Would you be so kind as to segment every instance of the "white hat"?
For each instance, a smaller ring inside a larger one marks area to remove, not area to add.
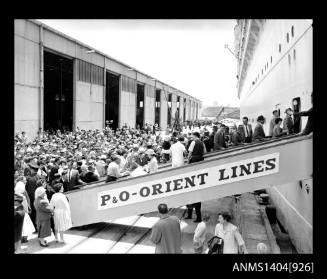
[[[42,195],[46,192],[45,188],[41,186],[42,187],[38,187],[35,191],[35,199],[36,199]]]

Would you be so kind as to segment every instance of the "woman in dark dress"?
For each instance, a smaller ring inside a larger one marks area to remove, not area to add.
[[[35,192],[35,197],[34,206],[36,210],[36,220],[38,232],[38,236],[40,244],[43,247],[47,247],[48,245],[45,239],[47,237],[51,236],[51,218],[53,211],[46,196],[46,191],[44,187],[38,187]]]

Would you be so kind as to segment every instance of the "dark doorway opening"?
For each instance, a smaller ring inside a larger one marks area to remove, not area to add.
[[[184,98],[183,113],[183,121],[186,121],[186,98]]]
[[[292,100],[293,109],[294,113],[300,112],[301,110],[301,101],[300,97],[297,97]],[[301,117],[299,116],[294,115],[294,133],[299,133],[301,130]]]
[[[105,115],[105,120],[110,122],[110,128],[114,129],[115,131],[118,127],[119,115],[119,79],[120,77],[111,73],[107,72],[106,73],[106,94]]]
[[[155,124],[158,124],[160,127],[160,109],[161,95],[161,91],[162,90],[158,89],[156,91],[156,95],[155,112]]]
[[[44,51],[44,130],[56,130],[60,129],[61,131],[66,130],[71,131],[73,122],[73,60],[50,52]]]
[[[138,84],[137,84],[137,100],[136,117],[136,127],[142,128],[144,124],[144,85]]]

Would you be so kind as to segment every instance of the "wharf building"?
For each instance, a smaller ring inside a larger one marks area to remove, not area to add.
[[[178,117],[180,122],[194,121],[199,119],[201,108],[201,101],[175,88],[107,55],[36,20],[20,19],[14,23],[15,70],[14,117],[15,133],[25,131],[29,137],[34,137],[39,129],[46,130],[50,128],[74,130],[78,127],[85,130],[94,129],[103,129],[107,120],[113,120],[112,128],[125,126],[134,127],[157,123],[162,130],[173,125],[174,118]]]

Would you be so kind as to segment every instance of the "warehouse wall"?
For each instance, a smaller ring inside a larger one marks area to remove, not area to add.
[[[39,127],[43,126],[42,111],[43,103],[42,93],[40,89],[40,31],[41,27],[38,23],[28,20],[15,20],[15,132],[26,131],[29,137],[34,137]],[[98,66],[103,67],[115,73],[124,75],[140,82],[148,84],[151,92],[153,87],[153,95],[145,96],[145,123],[153,124],[155,119],[155,87],[159,89],[165,88],[166,94],[174,92],[172,88],[154,80],[148,76],[132,70],[130,71],[128,66],[121,64],[117,61],[97,53],[86,53],[91,48],[78,42],[74,39],[51,28],[43,27],[43,43],[45,50],[55,51],[62,55],[66,55],[72,58],[78,58]],[[74,85],[74,120],[73,127],[79,127],[85,129],[102,129],[103,125],[104,109],[104,95],[105,87],[81,81],[76,81]],[[135,127],[136,117],[136,93],[120,89],[120,127],[126,123],[131,127]],[[167,101],[163,89],[161,93],[160,127],[164,129],[167,127]],[[176,105],[176,95],[172,94],[172,117],[175,117]],[[190,119],[190,112],[189,103],[187,103],[187,115],[186,119]],[[183,103],[181,103],[181,116],[183,116]]]
[[[88,83],[80,81],[76,81],[76,86],[76,127],[79,127],[81,129],[102,129],[103,125],[103,104],[104,100],[103,91],[104,90],[103,86]]]
[[[120,122],[121,126],[125,125],[125,122],[129,127],[134,128],[136,123],[136,94],[132,92],[124,91],[122,89],[121,94],[121,100],[120,104],[121,108],[121,113],[120,117],[121,121]]]
[[[145,109],[144,123],[150,124],[153,125],[155,121],[155,87],[147,84],[145,86],[145,100],[144,111]]]
[[[38,26],[25,20],[15,20],[14,27],[14,43],[15,55],[14,59],[15,63],[15,76],[14,80],[15,84],[14,89],[15,90],[14,97],[14,129],[15,133],[25,131],[29,138],[33,138],[37,133],[40,123],[40,105],[39,101],[40,91],[40,49],[39,42],[40,38]]]

